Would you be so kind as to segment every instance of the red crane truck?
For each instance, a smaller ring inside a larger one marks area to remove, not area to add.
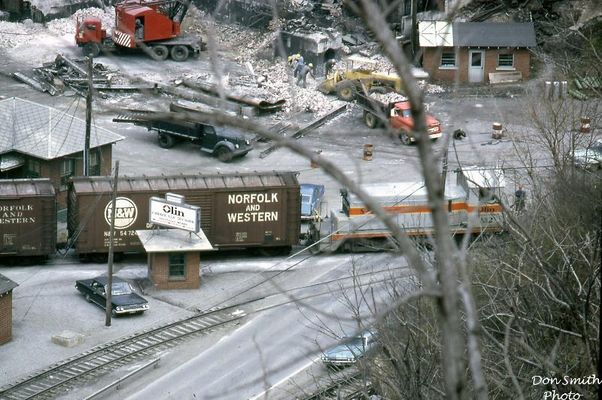
[[[377,99],[378,94],[368,95],[357,93],[357,103],[364,109],[363,114],[364,121],[369,128],[375,128],[388,122],[391,128],[399,131],[399,136],[402,143],[407,145],[415,141],[414,132],[414,121],[411,112],[409,100],[402,96],[398,96],[394,100],[389,97],[383,100]],[[430,139],[435,140],[442,136],[441,122],[433,116],[428,114],[426,115],[427,131]]]
[[[93,17],[81,19],[76,22],[76,31],[75,40],[77,45],[83,49],[84,55],[95,57],[104,51],[119,49],[141,49],[145,51],[155,60],[165,60],[169,56],[175,61],[186,61],[190,55],[197,55],[203,49],[204,45],[201,39],[192,35],[181,34],[181,23],[189,8],[189,0],[164,0],[145,2],[138,0],[131,0],[115,4],[115,27],[112,36],[107,35],[106,29],[103,29],[100,19]]]

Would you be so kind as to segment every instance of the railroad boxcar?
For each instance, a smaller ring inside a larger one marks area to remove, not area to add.
[[[502,231],[504,227],[502,208],[500,201],[501,192],[505,185],[502,170],[472,168],[458,171],[455,182],[447,182],[445,190],[445,198],[451,232],[455,234],[473,234]],[[310,242],[317,242],[320,238],[320,250],[381,250],[385,247],[390,247],[390,232],[381,220],[375,217],[354,194],[342,188],[341,193],[341,210],[331,210],[328,220],[315,220],[310,222]],[[398,182],[394,183],[362,184],[362,188],[378,202],[408,236],[424,238],[434,233],[434,225],[425,187],[423,182]]]
[[[49,179],[9,179],[0,181],[0,263],[7,263],[37,261],[44,259],[56,252],[57,230],[57,211],[55,191]]]
[[[295,172],[269,172],[263,173],[126,177],[119,179],[117,189],[114,248],[116,252],[142,252],[143,248],[135,231],[152,227],[148,222],[150,197],[164,196],[168,192],[185,196],[185,203],[201,207],[201,227],[212,245],[217,249],[240,248],[255,248],[264,253],[280,253],[290,251],[292,246],[298,244],[300,227],[300,189]],[[68,227],[70,242],[80,256],[85,255],[104,254],[108,253],[111,211],[112,177],[74,177],[71,182],[68,197]]]

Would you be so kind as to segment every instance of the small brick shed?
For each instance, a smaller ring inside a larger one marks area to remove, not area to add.
[[[453,83],[457,80],[461,83],[489,83],[489,76],[512,73],[525,81],[530,76],[531,58],[531,48],[536,47],[536,40],[533,22],[519,23],[470,22],[420,21],[419,26],[419,39],[423,57],[422,64],[433,80]]]
[[[3,344],[11,340],[12,336],[12,290],[19,285],[0,273],[0,344]]]

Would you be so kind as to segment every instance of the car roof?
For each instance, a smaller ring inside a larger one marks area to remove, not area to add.
[[[314,184],[310,184],[304,183],[306,184],[300,184],[300,188],[301,192],[307,193],[311,193],[316,188],[323,188],[323,185]]]
[[[108,277],[106,276],[99,276],[92,279],[103,285],[107,285],[108,283]],[[118,277],[113,276],[112,281],[114,283],[126,282],[126,281]]]

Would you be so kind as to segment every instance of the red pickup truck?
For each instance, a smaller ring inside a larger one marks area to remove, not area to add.
[[[357,100],[359,105],[364,109],[363,114],[364,121],[369,128],[375,128],[388,122],[391,127],[399,132],[399,136],[402,143],[407,145],[415,141],[414,132],[414,122],[411,113],[409,101],[404,97],[397,95],[398,98],[392,101],[390,97],[384,101],[377,98],[373,95],[367,96],[358,93]],[[426,114],[427,131],[430,139],[435,140],[442,136],[441,122],[433,116]]]

